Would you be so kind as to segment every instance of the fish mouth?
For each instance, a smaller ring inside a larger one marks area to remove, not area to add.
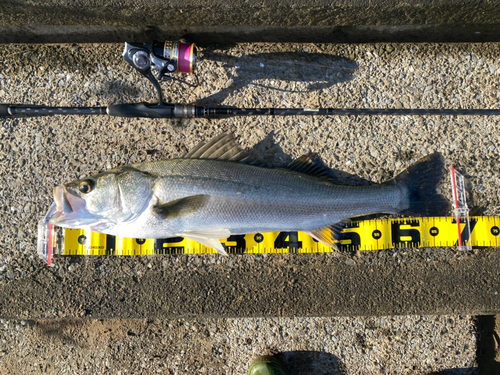
[[[56,204],[56,212],[60,212],[64,214],[68,214],[73,212],[73,208],[72,208],[71,204],[66,195],[67,192],[64,186],[60,185],[60,186],[55,187],[53,192],[54,198],[54,200]]]
[[[85,200],[69,192],[63,184],[54,188],[53,194],[54,198],[54,202],[49,211],[45,219],[51,224],[66,227],[74,227],[84,223],[87,215],[86,213]]]

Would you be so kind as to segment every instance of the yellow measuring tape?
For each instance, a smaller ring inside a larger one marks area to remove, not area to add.
[[[458,247],[458,231],[460,227],[463,242],[475,247],[494,247],[500,245],[500,217],[469,217],[469,223],[464,222],[458,225],[456,217],[406,218],[379,219],[347,222],[342,232],[339,247],[341,251],[370,250],[381,250],[397,248],[436,247]],[[180,237],[165,239],[132,239],[101,234],[82,229],[60,229],[55,231],[53,245],[53,254],[66,255],[143,255],[166,254],[205,254],[216,253],[216,251],[197,242]],[[335,250],[318,242],[304,232],[278,232],[237,235],[221,240],[228,253],[314,253],[331,252]],[[470,228],[470,238],[464,235]]]

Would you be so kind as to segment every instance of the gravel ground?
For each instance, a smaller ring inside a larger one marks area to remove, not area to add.
[[[471,317],[408,316],[403,317],[359,318],[300,318],[176,320],[169,321],[121,320],[75,320],[23,321],[3,321],[0,329],[5,345],[1,354],[1,373],[104,374],[155,373],[178,374],[245,374],[253,358],[269,350],[276,351],[295,375],[318,374],[396,374],[428,373],[445,369],[445,374],[475,374],[475,345],[476,335]]]
[[[498,117],[413,116],[333,117],[255,117],[214,120],[199,119],[186,121],[60,116],[51,118],[1,119],[0,127],[0,283],[13,282],[41,267],[35,251],[37,221],[50,205],[54,185],[124,164],[175,157],[222,131],[233,131],[245,147],[254,147],[258,157],[281,165],[309,151],[318,152],[345,180],[382,182],[430,152],[438,151],[466,177],[469,206],[473,214],[499,215]],[[2,322],[0,373],[163,373],[171,374],[200,373],[243,374],[251,357],[267,348],[285,352],[284,359],[300,356],[323,364],[317,373],[376,374],[428,373],[447,369],[446,374],[476,373],[477,338],[475,320],[470,316],[352,318],[211,319],[192,321],[102,321],[98,320]],[[500,44],[381,44],[377,45],[243,44],[232,46],[210,46],[202,51],[198,66],[199,87],[192,89],[175,81],[163,84],[166,100],[178,103],[219,104],[247,107],[470,108],[500,108]],[[131,101],[153,101],[154,94],[149,83],[120,59],[122,45],[1,45],[0,50],[0,102],[59,105],[105,105]],[[297,366],[298,374],[308,372]]]

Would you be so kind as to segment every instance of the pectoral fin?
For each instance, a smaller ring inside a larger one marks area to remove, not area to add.
[[[163,219],[172,219],[192,215],[198,211],[205,206],[209,198],[209,195],[193,195],[195,196],[190,196],[158,205],[152,207],[152,210]]]
[[[214,249],[221,255],[228,255],[220,241],[220,239],[227,238],[231,235],[230,231],[223,229],[206,233],[190,231],[183,232],[180,234],[184,237],[200,243],[206,246]]]

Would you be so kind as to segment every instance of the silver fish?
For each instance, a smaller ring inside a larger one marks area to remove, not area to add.
[[[390,181],[370,186],[351,186],[339,184],[330,169],[325,166],[317,155],[311,154],[300,157],[284,168],[266,168],[253,164],[230,134],[221,134],[205,144],[200,144],[182,158],[125,166],[56,187],[54,191],[54,203],[47,219],[51,224],[69,228],[89,228],[93,231],[132,238],[165,238],[181,236],[194,240],[225,254],[224,248],[219,240],[237,234],[283,231],[304,231],[328,246],[334,247],[342,225],[348,218],[377,213],[414,215],[418,216],[447,214],[449,202],[435,191],[442,178],[444,163],[440,154],[428,155]]]

